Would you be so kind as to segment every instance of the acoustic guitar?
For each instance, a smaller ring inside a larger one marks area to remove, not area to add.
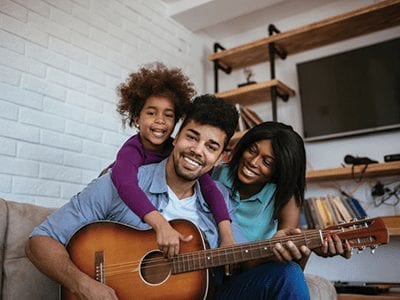
[[[170,223],[176,230],[184,235],[193,235],[193,239],[189,242],[181,242],[180,247],[180,254],[170,259],[164,257],[156,242],[156,236],[154,230],[139,230],[127,225],[111,221],[100,221],[91,223],[78,230],[67,244],[67,249],[73,262],[85,273],[96,280],[113,288],[120,300],[130,299],[205,299],[208,293],[209,283],[209,268],[274,256],[272,249],[275,243],[279,242],[283,244],[290,239],[298,246],[305,245],[312,249],[320,247],[326,234],[336,234],[343,240],[348,240],[351,246],[360,249],[367,247],[375,248],[379,245],[388,243],[389,239],[388,231],[382,219],[378,218],[372,218],[329,227],[323,230],[307,230],[298,235],[248,243],[223,248],[207,249],[205,239],[196,225],[186,220],[175,220]],[[76,299],[67,289],[61,287],[61,298],[65,300]]]

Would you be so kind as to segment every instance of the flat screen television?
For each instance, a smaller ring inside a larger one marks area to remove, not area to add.
[[[318,59],[297,64],[297,68],[303,123],[303,134],[305,141],[313,141],[367,133],[385,130],[391,130],[400,128],[400,37],[396,39]]]

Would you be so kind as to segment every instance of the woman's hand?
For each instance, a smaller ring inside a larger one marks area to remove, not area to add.
[[[332,257],[338,255],[340,255],[347,259],[349,259],[352,255],[352,249],[350,245],[347,240],[343,243],[340,239],[336,234],[331,235],[328,233],[325,237],[323,244],[320,248],[315,249],[314,252],[318,255],[324,257]]]
[[[290,261],[294,260],[299,261],[303,259],[307,260],[310,254],[311,254],[311,250],[307,246],[303,245],[298,248],[293,241],[290,240],[283,243],[279,243],[279,242],[274,245],[273,252],[277,261]],[[301,234],[301,230],[297,228],[289,228],[287,229],[282,229],[277,232],[274,236],[274,238],[279,238],[281,237],[286,239],[287,237],[291,236],[295,237],[296,235]]]

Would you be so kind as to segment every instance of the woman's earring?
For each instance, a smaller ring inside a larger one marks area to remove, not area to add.
[[[136,123],[135,126],[138,130],[140,129],[139,124]]]

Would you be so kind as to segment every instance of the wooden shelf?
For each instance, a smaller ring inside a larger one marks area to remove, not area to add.
[[[307,171],[306,178],[308,183],[321,181],[336,180],[353,179],[353,177],[357,179],[362,176],[362,178],[369,177],[385,176],[400,175],[400,160],[395,162],[391,162],[374,164],[369,164],[364,172],[365,165],[359,165],[354,167],[354,171],[352,167],[345,167],[332,169],[318,170]]]
[[[238,103],[244,105],[249,105],[265,101],[271,101],[270,90],[272,87],[276,86],[279,93],[291,97],[295,95],[295,91],[290,88],[283,83],[278,80],[274,79],[274,80],[267,81],[259,83],[249,85],[235,89],[221,92],[214,95],[223,99],[227,102],[234,103]]]
[[[210,61],[214,61],[218,60],[223,65],[236,69],[268,61],[269,59],[268,48],[268,44],[272,42],[286,51],[288,55],[301,52],[372,32],[395,26],[400,24],[400,0],[385,0],[372,5],[314,23],[296,29],[260,39],[244,45],[211,54],[207,57]]]
[[[400,293],[396,292],[386,292],[388,293],[384,293],[376,295],[372,295],[352,294],[338,294],[337,296],[337,300],[374,300],[372,299],[379,300],[400,300]]]
[[[382,218],[385,224],[389,231],[390,236],[400,236],[400,216],[384,216]]]

